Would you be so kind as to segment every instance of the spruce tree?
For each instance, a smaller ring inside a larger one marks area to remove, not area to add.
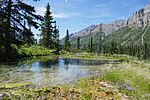
[[[147,54],[147,43],[144,44],[143,55],[143,59],[146,59],[148,55]]]
[[[69,30],[67,29],[65,38],[64,45],[64,50],[69,51],[70,51],[70,47],[69,34]]]
[[[90,52],[91,52],[91,43],[89,41],[88,46],[88,47],[87,51]]]
[[[90,46],[91,49],[91,53],[93,50],[93,38],[91,37],[90,43],[91,47]]]
[[[92,52],[93,50],[93,38],[91,37],[89,42],[88,45],[88,50],[86,51]]]
[[[2,16],[0,16],[0,48],[2,48],[3,45],[4,44],[4,29],[5,29],[5,23],[4,23],[4,18]],[[1,14],[0,14],[1,15]]]
[[[50,11],[50,4],[48,3],[46,7],[46,12],[44,18],[44,20],[41,27],[42,32],[41,35],[42,39],[40,40],[40,44],[44,46],[45,47],[49,48],[53,48],[52,39],[52,30],[53,32],[52,25],[52,21],[53,19],[51,14],[52,14]]]
[[[31,24],[29,23],[27,23],[28,27],[28,30],[26,30],[24,29],[22,33],[21,31],[22,39],[22,43],[25,44],[31,45],[35,44],[35,41],[33,32],[31,30]],[[26,22],[24,20],[24,27],[26,27]]]
[[[118,52],[117,47],[117,45],[114,41],[114,39],[110,44],[110,51],[109,49],[110,54],[116,54]]]
[[[99,33],[98,39],[97,42],[98,40],[97,45],[97,55],[99,53],[103,53],[103,47],[102,40],[105,36],[105,32],[104,34],[102,24],[101,22],[99,29],[100,32]]]
[[[11,44],[15,44],[19,45],[22,40],[22,34],[20,34],[24,31],[26,31],[26,34],[28,34],[28,29],[25,24],[24,26],[24,20],[26,23],[30,23],[30,25],[36,28],[38,28],[38,22],[37,24],[36,20],[42,20],[42,17],[38,15],[35,14],[35,10],[32,6],[25,3],[21,0],[4,0],[0,1],[0,14],[1,18],[0,19],[2,20],[2,24],[0,24],[0,28],[1,27],[3,28],[1,34],[3,34],[3,41],[4,53],[5,59],[9,59],[14,56],[12,50]]]
[[[78,35],[77,42],[77,49],[80,49],[80,37]]]
[[[102,30],[103,32],[102,28],[102,24],[101,22],[100,26],[99,39],[98,52],[98,53],[102,53]]]
[[[53,46],[56,51],[56,53],[59,53],[59,29],[58,31],[57,27],[55,23],[53,34],[53,45],[55,46]]]

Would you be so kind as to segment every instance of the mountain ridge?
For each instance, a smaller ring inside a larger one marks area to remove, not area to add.
[[[125,26],[126,22],[126,20],[120,19],[118,20],[113,21],[109,24],[102,24],[103,30],[106,34],[106,36],[121,28]],[[73,33],[70,34],[70,39],[77,38],[79,35],[81,37],[92,34],[93,33],[99,32],[100,24],[96,24],[98,25],[91,25],[85,28],[80,31]]]

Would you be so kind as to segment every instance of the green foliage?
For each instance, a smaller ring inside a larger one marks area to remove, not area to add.
[[[41,35],[42,39],[41,37],[40,43],[41,45],[48,48],[52,48],[52,22],[53,18],[52,18],[50,10],[50,7],[49,2],[46,7],[46,12],[44,18],[44,20],[41,27],[42,32]]]
[[[4,57],[4,47],[2,46],[0,46],[0,59],[1,61]]]
[[[26,31],[25,30],[21,33],[22,35],[22,44],[26,44],[27,43],[28,45],[32,45],[35,44],[34,34],[30,31],[32,30]]]
[[[110,51],[109,49],[110,53],[111,54],[117,54],[118,53],[117,46],[117,45],[113,40],[110,44]]]
[[[22,87],[27,86],[32,84],[33,83],[26,82],[24,83],[18,83],[8,84],[2,85],[1,84],[0,89],[3,88],[7,89],[14,88]]]
[[[69,34],[69,30],[67,30],[66,33],[65,42],[64,40],[64,45],[63,49],[67,51],[70,51],[70,45]]]
[[[93,38],[91,36],[89,43],[88,44],[88,48],[86,49],[88,53],[89,52],[93,52]],[[84,48],[84,50],[85,50],[85,49]]]
[[[78,35],[77,42],[77,49],[80,49],[80,37]]]
[[[33,44],[34,40],[33,35],[33,33],[31,31],[31,27],[38,28],[38,25],[37,20],[42,20],[42,17],[40,15],[36,15],[35,13],[35,9],[31,5],[27,4],[20,0],[2,0],[0,4],[0,39],[0,45],[2,45],[3,49],[2,51],[4,51],[3,54],[4,54],[3,57],[5,60],[14,59],[13,55],[16,55],[12,53],[16,53],[12,47],[11,48],[11,44],[16,44],[17,46],[25,43],[32,44]],[[31,41],[32,39],[33,41]]]
[[[147,52],[148,53],[147,47],[147,43],[145,43],[144,46],[143,55],[143,59],[146,59],[148,56]]]
[[[32,45],[30,46],[26,44],[24,45],[22,45],[18,50],[19,55],[20,57],[24,57],[37,56],[42,56],[51,54],[53,52],[49,49],[45,48],[41,46]]]
[[[56,24],[55,27],[53,34],[54,32],[53,37],[53,46],[54,44],[53,48],[57,51],[55,52],[59,54],[59,31],[60,30],[56,29]]]
[[[41,36],[40,45],[45,47],[48,48],[52,49],[56,49],[56,52],[59,52],[59,30],[58,30],[56,25],[56,21],[53,21],[53,19],[52,14],[50,10],[50,7],[49,2],[46,7],[46,12],[44,17],[44,21],[42,22],[41,29]],[[52,23],[55,23],[55,26],[52,25]]]

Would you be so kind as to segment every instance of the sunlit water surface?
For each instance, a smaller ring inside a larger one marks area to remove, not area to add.
[[[37,61],[30,64],[20,63],[17,62],[4,64],[0,64],[0,84],[14,83],[27,82],[32,82],[32,83],[42,87],[45,86],[50,86],[63,85],[75,83],[75,81],[79,78],[96,75],[98,75],[100,74],[102,70],[101,71],[100,67],[107,64],[109,67],[108,61],[89,60],[81,59],[71,59],[59,58],[55,58],[57,59],[47,61],[45,62],[41,62]]]

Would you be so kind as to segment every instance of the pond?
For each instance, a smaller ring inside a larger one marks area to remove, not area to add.
[[[32,59],[19,61],[14,62],[5,64],[3,63],[0,64],[0,85],[3,84],[14,83],[27,82],[31,82],[37,86],[43,87],[46,86],[51,86],[71,84],[75,83],[75,81],[79,78],[91,76],[96,75],[98,75],[102,73],[101,67],[107,64],[109,67],[109,62],[107,61],[90,60],[80,59],[75,59],[71,58],[69,59],[58,57],[57,58],[44,61],[32,61]],[[29,62],[30,61],[32,62]]]

